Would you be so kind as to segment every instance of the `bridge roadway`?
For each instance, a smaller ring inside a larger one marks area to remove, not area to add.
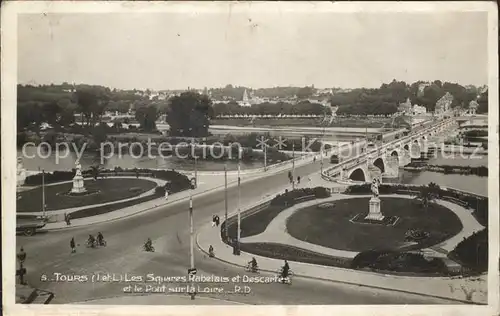
[[[397,149],[402,149],[406,144],[410,144],[416,140],[421,144],[422,137],[428,137],[428,134],[436,130],[442,129],[455,120],[453,118],[440,121],[433,125],[411,133],[408,135],[396,140],[390,141],[376,148],[370,149],[363,153],[352,156],[336,165],[323,171],[322,177],[331,181],[331,175],[341,173],[341,170],[354,169],[366,163],[369,158],[375,159],[383,155],[387,152]]]
[[[188,201],[183,201],[155,211],[113,222],[104,223],[93,226],[38,234],[32,237],[16,236],[17,249],[23,246],[28,255],[25,264],[28,272],[27,281],[31,286],[55,292],[54,304],[76,302],[109,297],[123,296],[122,290],[124,283],[41,282],[41,275],[46,274],[50,278],[55,272],[67,275],[90,275],[94,273],[108,273],[136,275],[143,275],[150,273],[166,276],[186,276],[189,260]],[[410,294],[308,279],[296,278],[292,286],[276,284],[251,284],[252,293],[248,295],[228,295],[222,298],[249,304],[431,304],[449,304],[453,302]],[[287,170],[283,172],[242,183],[242,205],[246,205],[287,185]],[[194,221],[195,229],[210,220],[212,215],[224,209],[224,193],[220,191],[202,196],[194,200]],[[199,275],[235,276],[243,273],[242,269],[207,258],[201,251],[195,249],[195,261]],[[83,246],[90,232],[95,235],[98,231],[102,232],[108,244],[107,248],[90,249]],[[319,172],[320,164],[318,162],[296,168],[296,174],[304,177],[309,174]],[[140,248],[148,237],[152,239],[156,249],[156,253],[146,253]],[[230,212],[236,208],[237,189],[233,187],[228,191]],[[76,254],[70,254],[69,242],[73,236],[78,245]],[[219,284],[227,290],[232,290],[234,284]],[[199,294],[203,296],[220,297],[214,294]]]

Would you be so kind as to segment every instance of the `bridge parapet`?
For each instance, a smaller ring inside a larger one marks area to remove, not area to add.
[[[397,173],[394,170],[394,158],[386,159],[394,150],[397,151],[399,158],[399,166],[403,166],[407,164],[411,161],[411,153],[403,148],[407,145],[413,144],[415,140],[420,144],[423,140],[427,140],[430,134],[443,130],[455,123],[455,119],[451,118],[440,122],[432,126],[426,127],[415,133],[387,143],[378,148],[362,153],[354,157],[348,159],[335,166],[324,171],[324,178],[334,181],[336,180],[331,177],[332,174],[339,175],[343,179],[347,177],[356,169],[361,168],[365,174],[365,180],[370,177],[368,175],[368,166],[372,157],[373,160],[381,157],[386,160],[385,165],[390,165],[389,176],[393,176]],[[420,148],[418,153],[420,156],[421,145]],[[409,151],[413,146],[409,146]]]

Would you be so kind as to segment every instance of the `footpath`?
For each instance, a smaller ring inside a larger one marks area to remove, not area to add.
[[[421,295],[466,303],[487,304],[487,275],[469,278],[451,277],[418,277],[393,275],[364,271],[317,265],[299,262],[290,262],[290,266],[295,276],[362,286],[380,289]],[[222,241],[219,227],[212,227],[211,223],[207,223],[198,232],[196,239],[197,245],[206,255],[210,246],[214,246],[215,259],[230,264],[241,267],[243,274],[245,265],[254,257],[257,259],[260,269],[266,272],[277,273],[284,261],[242,252],[239,256],[233,255],[232,248]],[[331,182],[326,181],[314,175],[309,181],[304,178],[303,186],[315,186],[328,184],[334,186]],[[441,247],[451,248],[461,237],[456,236],[443,243]],[[257,202],[242,208],[244,210],[260,204],[281,192],[281,191],[264,198]],[[467,222],[472,229],[478,228],[466,217]],[[471,233],[463,230],[459,235]]]

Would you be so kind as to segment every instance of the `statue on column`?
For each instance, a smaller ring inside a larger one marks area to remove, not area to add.
[[[84,181],[81,170],[81,165],[78,158],[75,163],[75,166],[76,170],[75,175],[73,179],[73,187],[71,191],[71,193],[77,194],[84,193],[86,192],[86,188],[84,186]]]
[[[75,165],[76,171],[75,176],[79,176],[83,175],[81,173],[81,165],[79,161],[79,159],[77,159],[75,163]]]
[[[371,185],[371,190],[374,197],[378,199],[379,193],[380,180],[378,178],[374,178]]]

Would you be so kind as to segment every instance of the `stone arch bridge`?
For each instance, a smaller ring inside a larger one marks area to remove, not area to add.
[[[418,158],[431,137],[446,130],[455,125],[454,119],[447,119],[436,123],[421,130],[412,133],[399,139],[386,143],[379,147],[365,151],[356,156],[342,161],[338,164],[323,172],[322,177],[332,181],[335,179],[346,180],[351,180],[365,182],[370,182],[373,178],[386,177],[384,178],[398,177],[399,168],[406,165],[411,162],[411,158]]]

